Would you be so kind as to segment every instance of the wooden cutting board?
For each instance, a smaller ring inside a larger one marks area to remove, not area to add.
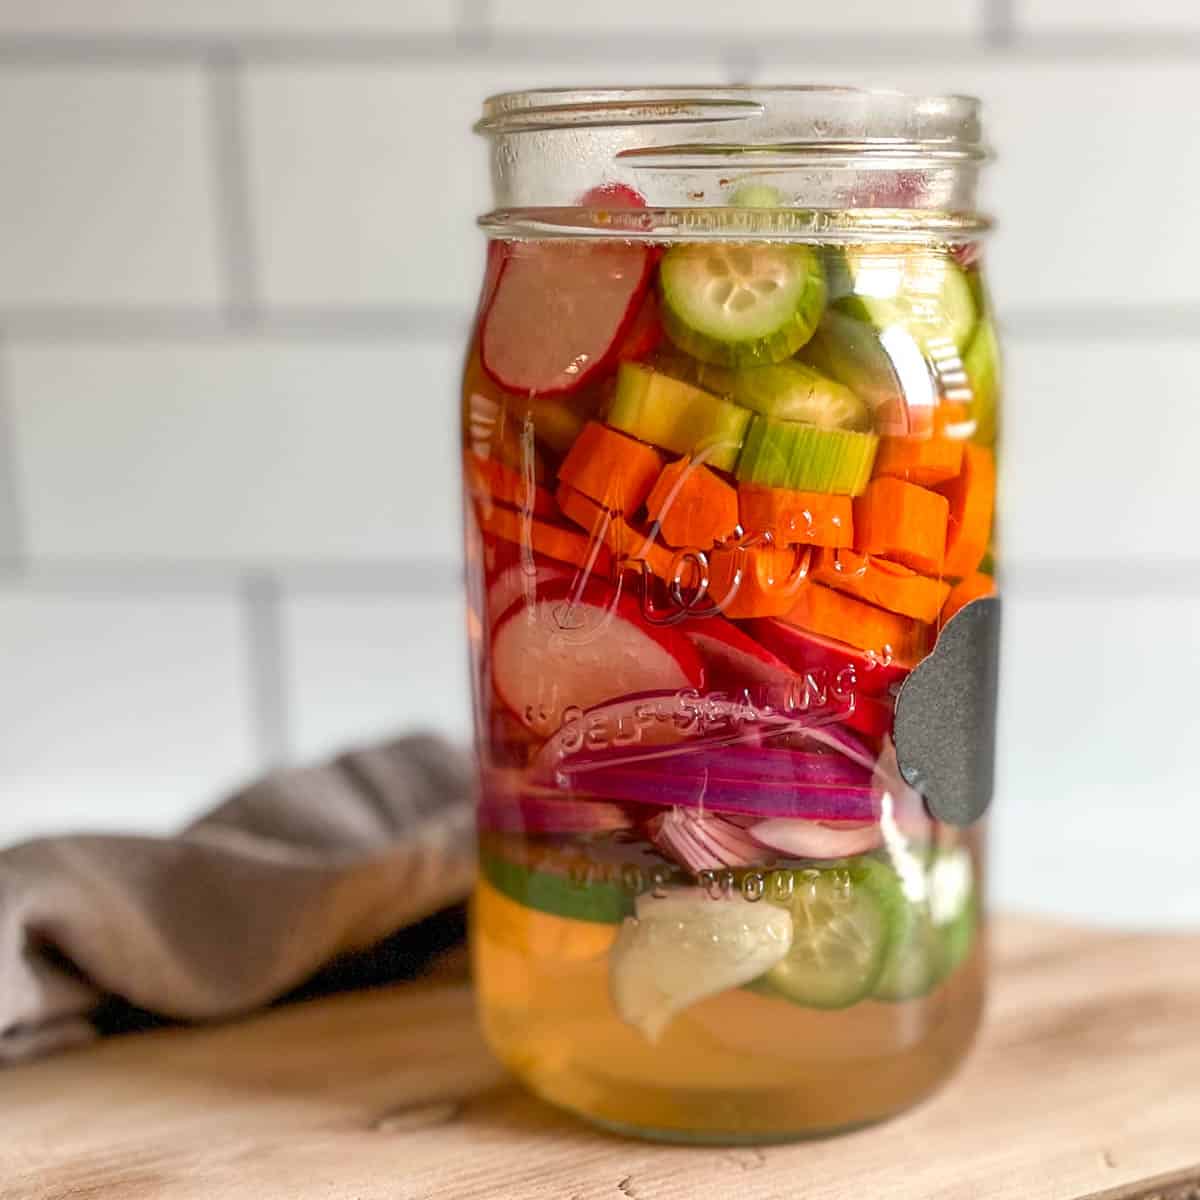
[[[959,1076],[933,1100],[891,1123],[833,1139],[760,1149],[694,1149],[654,1146],[607,1136],[559,1114],[522,1092],[488,1057],[474,1026],[471,997],[460,969],[430,980],[279,1009],[236,1025],[131,1036],[0,1075],[0,1196],[5,1200],[493,1200],[692,1200],[698,1198],[841,1200],[976,1200],[1200,1200],[1200,935],[1129,935],[1008,918],[995,925],[993,999],[981,1043]]]

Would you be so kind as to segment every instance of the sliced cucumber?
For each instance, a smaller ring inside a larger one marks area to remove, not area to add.
[[[480,852],[480,872],[495,889],[523,906],[568,919],[608,924],[617,924],[634,911],[634,898],[630,891],[618,883],[597,881],[577,882],[564,875],[532,869],[487,852]]]
[[[873,423],[870,409],[852,390],[795,359],[771,366],[747,368],[734,374],[732,397],[737,403],[761,415],[782,420],[806,422],[823,429],[847,429],[865,432],[873,431]]]
[[[840,310],[881,330],[902,325],[928,355],[943,354],[951,346],[961,353],[967,347],[979,316],[968,276],[951,256],[935,252],[887,248],[856,247],[844,249],[842,259],[849,291],[836,302]]]
[[[783,206],[783,195],[778,189],[768,184],[749,182],[744,182],[737,187],[729,197],[729,205],[736,207],[759,208],[778,208]]]
[[[832,1009],[848,1007],[871,994],[883,970],[898,922],[903,920],[906,904],[897,877],[888,867],[870,858],[860,858],[835,866],[794,871],[794,892],[789,906],[792,917],[793,934],[790,952],[764,976],[755,990],[763,991],[765,986],[792,1001],[809,1007]]]
[[[665,329],[672,342],[701,361],[730,366],[777,363],[793,355],[812,335],[824,309],[826,292],[824,272],[818,255],[810,246],[760,243],[683,244],[670,249],[661,261],[659,276]]]
[[[926,873],[927,899],[907,903],[884,969],[872,993],[877,1000],[901,1002],[922,997],[949,976],[968,955],[974,940],[977,910],[971,862],[968,851],[961,846],[936,853],[929,862]]]
[[[891,1002],[901,1002],[923,996],[932,990],[942,977],[944,954],[940,934],[933,924],[926,904],[916,905],[906,902],[904,914],[898,923],[897,935],[888,954],[886,964],[872,992],[873,998]]]
[[[980,322],[963,357],[963,366],[972,394],[972,412],[976,425],[972,440],[989,447],[995,444],[997,429],[997,406],[999,386],[999,347],[993,323],[986,315]]]
[[[639,364],[627,363],[620,367],[615,394],[608,413],[608,424],[640,440],[677,453],[701,457],[705,463],[721,470],[731,470],[738,458],[751,417],[749,411],[723,398]]]
[[[838,429],[822,429],[812,425],[755,416],[751,422],[735,472],[739,480],[766,486],[842,495],[860,495],[868,485],[878,446],[876,435]]]

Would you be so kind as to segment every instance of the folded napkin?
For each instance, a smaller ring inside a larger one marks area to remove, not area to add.
[[[86,1041],[98,1033],[92,1017],[106,996],[116,996],[141,1009],[170,1018],[207,1019],[247,1012],[294,988],[337,957],[369,947],[382,938],[465,898],[473,877],[474,855],[470,766],[464,754],[434,737],[414,736],[348,754],[320,767],[278,771],[240,792],[174,838],[82,835],[40,839],[0,852],[0,1064]]]

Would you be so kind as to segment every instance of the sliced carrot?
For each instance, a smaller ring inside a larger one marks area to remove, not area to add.
[[[992,576],[976,572],[966,577],[953,587],[942,609],[941,616],[941,625],[946,624],[959,611],[973,600],[994,595],[996,591],[996,583]]]
[[[585,426],[567,454],[559,470],[559,480],[609,509],[630,516],[640,508],[662,470],[663,461],[656,449],[598,422],[590,421]]]
[[[557,560],[598,573],[606,573],[610,568],[611,562],[608,550],[604,546],[594,547],[589,540],[574,529],[558,525],[497,505],[477,513],[481,531],[520,545],[528,545],[535,551]]]
[[[940,486],[938,490],[948,501],[949,511],[944,566],[944,574],[954,578],[964,578],[977,570],[987,550],[990,538],[994,508],[996,480],[995,459],[991,450],[969,443],[965,449],[962,472],[953,480]]]
[[[971,405],[960,400],[952,400],[943,396],[934,411],[933,418],[933,430],[935,435],[955,437],[956,428],[960,428],[971,420]],[[957,433],[960,438],[963,434]]]
[[[853,545],[853,502],[849,496],[789,490],[739,482],[738,493],[740,517],[743,528],[750,533],[770,533],[778,541],[785,544],[803,544],[834,547]]]
[[[496,502],[506,504],[538,516],[554,517],[557,511],[553,496],[547,489],[533,484],[531,492],[529,483],[521,473],[495,459],[482,457],[472,451],[466,451],[464,455],[464,477],[472,496],[478,504],[486,506]]]
[[[659,543],[647,533],[636,528],[617,513],[607,509],[567,484],[560,484],[555,499],[564,516],[588,532],[592,543],[601,542],[606,550],[620,560],[645,561],[655,575],[667,582],[674,580],[678,570],[682,583],[692,579],[693,568],[685,561],[678,560],[675,552]]]
[[[887,476],[871,480],[864,494],[854,501],[855,550],[893,560],[926,574],[941,575],[945,552],[949,503],[945,495]]]
[[[705,466],[686,456],[665,466],[646,499],[647,512],[651,520],[658,522],[663,541],[670,546],[706,550],[735,533],[739,520],[738,495],[734,488]]]
[[[874,474],[878,476],[891,476],[923,486],[929,486],[948,481],[960,474],[963,458],[963,441],[941,436],[928,438],[898,437],[881,438],[874,466]]]
[[[919,574],[898,563],[845,550],[821,549],[810,571],[810,576],[815,581],[882,608],[927,623],[936,622],[950,591],[949,584]]]
[[[804,556],[787,547],[762,545],[745,547],[717,548],[708,554],[708,596],[726,617],[736,619],[781,616],[792,608],[798,595],[806,586]]]
[[[782,617],[785,622],[873,653],[884,662],[912,666],[924,656],[932,640],[930,627],[918,621],[879,608],[810,580],[800,591],[795,603]]]

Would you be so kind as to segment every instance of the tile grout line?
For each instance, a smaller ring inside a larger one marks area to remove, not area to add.
[[[0,333],[0,563],[6,563],[11,570],[20,566],[26,561],[25,528],[17,471],[16,424],[11,397],[8,349],[6,338]]]
[[[286,668],[282,621],[281,587],[279,581],[266,570],[244,574],[241,584],[241,594],[252,729],[262,769],[271,769],[287,761],[291,744],[290,714],[286,693]]]
[[[456,42],[461,48],[484,47],[489,43],[492,33],[492,17],[490,0],[458,0],[458,13],[455,25]]]
[[[733,47],[754,48],[761,43],[747,36],[683,35],[679,31],[653,30],[643,34],[528,34],[499,32],[490,24],[487,0],[459,0],[464,21],[448,34],[403,33],[384,29],[371,33],[285,35],[242,33],[220,35],[168,36],[132,33],[106,35],[101,33],[0,35],[0,64],[32,65],[71,62],[139,67],[172,62],[201,62],[226,54],[251,63],[355,62],[388,65],[412,62],[443,64],[475,59],[545,62],[563,58],[589,63],[605,57],[654,62],[688,53],[716,57]],[[909,62],[916,56],[930,62],[965,62],[965,56],[988,58],[1001,52],[1015,61],[1195,61],[1200,55],[1200,35],[1193,29],[1143,31],[1108,28],[1087,35],[1042,33],[1021,37],[1009,0],[984,0],[983,34],[924,36],[891,33],[878,37],[848,33],[814,37],[787,33],[771,42],[768,58],[774,62],[790,57],[819,60]],[[474,28],[478,12],[485,24]]]
[[[236,50],[224,48],[212,52],[207,61],[210,98],[212,152],[218,222],[226,290],[227,318],[231,327],[242,328],[253,325],[259,298],[258,260],[255,250],[246,138],[243,64]]]
[[[1015,0],[983,0],[983,35],[985,44],[994,49],[1005,49],[1013,47],[1018,42],[1019,26],[1015,9]]]

